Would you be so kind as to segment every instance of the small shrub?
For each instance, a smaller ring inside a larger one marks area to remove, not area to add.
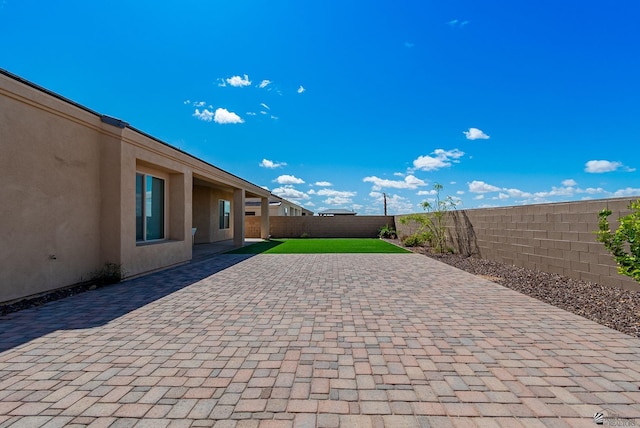
[[[422,206],[426,212],[421,214],[411,214],[404,216],[400,219],[401,223],[406,224],[410,222],[414,222],[418,224],[419,232],[424,234],[425,241],[428,242],[435,252],[444,253],[448,251],[446,229],[447,214],[457,206],[460,202],[449,196],[441,200],[440,193],[444,187],[441,184],[437,183],[432,187],[435,192],[435,197],[433,201],[423,201]]]
[[[604,208],[599,214],[599,231],[597,231],[597,240],[604,244],[605,248],[611,253],[616,261],[619,273],[631,277],[636,281],[640,282],[640,199],[628,205],[631,213],[618,219],[620,225],[615,232],[611,231],[608,218],[612,213],[612,211]]]
[[[387,225],[380,227],[378,235],[380,237],[378,238],[396,239],[397,235],[396,230],[388,225]]]
[[[112,284],[119,283],[124,278],[125,274],[121,264],[110,263],[107,261],[101,269],[94,272],[92,276],[92,280],[95,284],[99,286]]]
[[[421,246],[426,242],[424,238],[424,235],[419,233],[418,233],[411,235],[403,240],[402,242],[404,246],[409,247],[414,247]]]

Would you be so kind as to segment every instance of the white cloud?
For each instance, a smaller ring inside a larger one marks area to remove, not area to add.
[[[503,188],[505,189],[501,189],[508,194],[508,196],[515,198],[529,198],[533,196],[531,193],[522,191],[518,189],[511,189]]]
[[[465,193],[464,191],[460,190],[459,190],[455,193],[459,195],[464,195]]]
[[[274,120],[278,120],[279,118],[279,117],[272,115],[269,117]]]
[[[226,83],[227,83],[232,86],[237,87],[249,86],[251,83],[247,74],[244,74],[244,78],[239,76],[233,76],[229,78],[226,79]]]
[[[272,190],[272,193],[276,195],[287,199],[294,200],[301,200],[299,199],[306,200],[311,198],[305,193],[296,189],[291,186],[282,186],[284,187],[279,187]]]
[[[619,168],[623,167],[623,163],[615,161],[599,160],[591,160],[585,163],[585,172],[592,173],[600,173],[611,172],[615,171]]]
[[[436,195],[438,191],[434,190],[421,190],[423,191],[418,191],[417,194],[419,196],[429,196]]]
[[[279,184],[291,185],[292,184],[305,184],[304,180],[303,180],[292,175],[282,175],[273,180]]]
[[[191,101],[188,99],[183,102],[184,105],[188,105],[191,104]]]
[[[534,193],[534,196],[540,198],[546,198],[552,196],[573,196],[575,191],[574,187],[557,187],[553,186],[551,191],[543,191]]]
[[[324,200],[323,203],[330,205],[344,205],[353,203],[352,199],[349,197],[340,196],[336,196],[334,197],[330,197]]]
[[[207,122],[211,122],[212,121],[214,117],[214,113],[208,110],[209,109],[204,109],[201,113],[200,110],[196,108],[194,114],[193,112],[193,116],[199,119]]]
[[[468,183],[470,192],[480,194],[491,192],[499,192],[497,196],[492,197],[493,200],[502,200],[510,198],[517,198],[523,204],[550,202],[549,198],[558,197],[566,199],[571,198],[579,194],[586,194],[590,195],[599,194],[611,194],[602,188],[588,188],[584,189],[577,187],[577,182],[572,179],[567,179],[562,181],[563,186],[552,186],[551,190],[534,192],[528,192],[513,188],[502,188],[488,184],[482,181],[475,181]]]
[[[405,173],[399,172],[394,172],[393,174],[394,176],[403,177],[405,176]]]
[[[614,196],[618,197],[629,196],[640,196],[640,188],[634,188],[628,187],[624,189],[620,189],[614,192]]]
[[[461,21],[457,19],[455,19],[446,23],[451,26],[453,28],[463,28],[470,23],[469,22],[468,20]]]
[[[407,175],[403,181],[395,180],[391,180],[379,178],[375,176],[370,176],[363,179],[364,182],[369,182],[373,183],[372,190],[380,190],[383,188],[410,189],[415,189],[418,187],[425,186],[428,184],[420,179],[419,179],[412,175]]]
[[[467,139],[471,140],[482,139],[489,139],[490,137],[478,128],[469,128],[469,130],[467,131],[463,131]]]
[[[459,158],[463,156],[465,153],[457,149],[447,150],[437,149],[431,154],[436,156],[420,156],[412,162],[415,170],[430,171],[437,170],[442,168],[451,166],[452,162],[457,163]]]
[[[269,110],[270,110],[270,107],[264,103],[260,103],[260,107],[261,106],[266,109]]]
[[[283,162],[275,162],[267,159],[263,159],[259,165],[261,167],[272,169],[279,168],[287,165],[287,163]]]
[[[480,200],[484,199],[485,195],[483,194],[481,194],[476,196],[472,199],[476,200]]]
[[[390,195],[388,194],[386,199],[387,201],[387,210],[388,214],[405,214],[417,211],[411,201],[404,197],[394,194]],[[376,207],[370,207],[366,210],[371,213],[382,213],[384,209],[384,194],[377,192],[372,192],[368,195],[373,198],[376,203]]]
[[[300,94],[306,91],[306,90],[301,84],[297,90],[297,93]]]
[[[223,108],[218,108],[215,112],[214,119],[213,119],[216,123],[221,124],[231,124],[244,123],[244,120],[237,115],[237,114],[233,112],[229,112],[229,111]]]
[[[206,102],[204,101],[198,101],[200,102],[195,102],[192,104],[196,107],[202,107],[206,105]]]
[[[339,197],[345,197],[343,198],[351,197],[355,196],[357,194],[356,192],[348,191],[339,191],[331,189],[321,189],[315,193],[320,196]]]
[[[259,85],[259,88],[265,88],[271,83],[273,83],[269,80],[265,79],[264,81],[263,79]]]
[[[502,190],[502,189],[496,186],[491,185],[482,181],[475,180],[468,184],[468,188],[469,192],[474,193],[479,193],[496,192]]]
[[[255,116],[258,115],[254,112],[246,112],[247,115],[251,116]]]
[[[319,182],[315,182],[314,185],[323,187],[332,186],[332,183],[331,183],[327,181],[317,181]]]
[[[581,193],[594,194],[606,193],[606,191],[602,188],[588,188],[584,189],[577,189],[577,193]]]

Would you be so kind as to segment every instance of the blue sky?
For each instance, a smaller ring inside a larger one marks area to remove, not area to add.
[[[444,185],[443,194],[459,198],[461,209],[640,195],[640,24],[640,4],[637,0],[595,1],[522,0],[310,1],[78,1],[0,0],[0,67],[95,110],[121,119],[141,130],[314,211],[332,208],[350,208],[361,214],[382,214],[382,193],[386,193],[390,214],[421,211],[420,202],[429,199],[434,182]]]

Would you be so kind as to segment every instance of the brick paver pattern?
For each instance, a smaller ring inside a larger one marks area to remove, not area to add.
[[[640,424],[640,340],[631,337],[417,254],[321,254],[317,255],[224,255],[93,291],[0,318],[0,427],[46,426],[227,427],[295,427],[594,426],[594,412]]]

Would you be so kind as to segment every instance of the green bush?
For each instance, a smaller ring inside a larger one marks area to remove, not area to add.
[[[448,252],[446,226],[448,212],[455,209],[459,201],[454,200],[450,195],[441,200],[440,193],[444,187],[440,184],[435,182],[433,189],[435,193],[435,197],[432,202],[424,201],[421,206],[427,213],[411,214],[401,217],[401,223],[406,224],[412,221],[418,224],[419,232],[429,244],[435,252],[442,253]]]
[[[605,247],[614,257],[618,266],[618,273],[631,277],[636,281],[640,282],[640,200],[630,203],[629,208],[632,212],[626,216],[620,217],[618,229],[614,232],[611,231],[608,218],[613,212],[608,209],[603,209],[599,214],[599,231],[597,231],[597,240],[605,245]]]
[[[405,238],[402,242],[405,247],[413,247],[422,246],[426,242],[425,235],[421,233],[416,233]]]
[[[397,238],[397,234],[396,230],[388,225],[384,225],[379,229],[379,233],[378,234],[379,238],[395,239]]]

